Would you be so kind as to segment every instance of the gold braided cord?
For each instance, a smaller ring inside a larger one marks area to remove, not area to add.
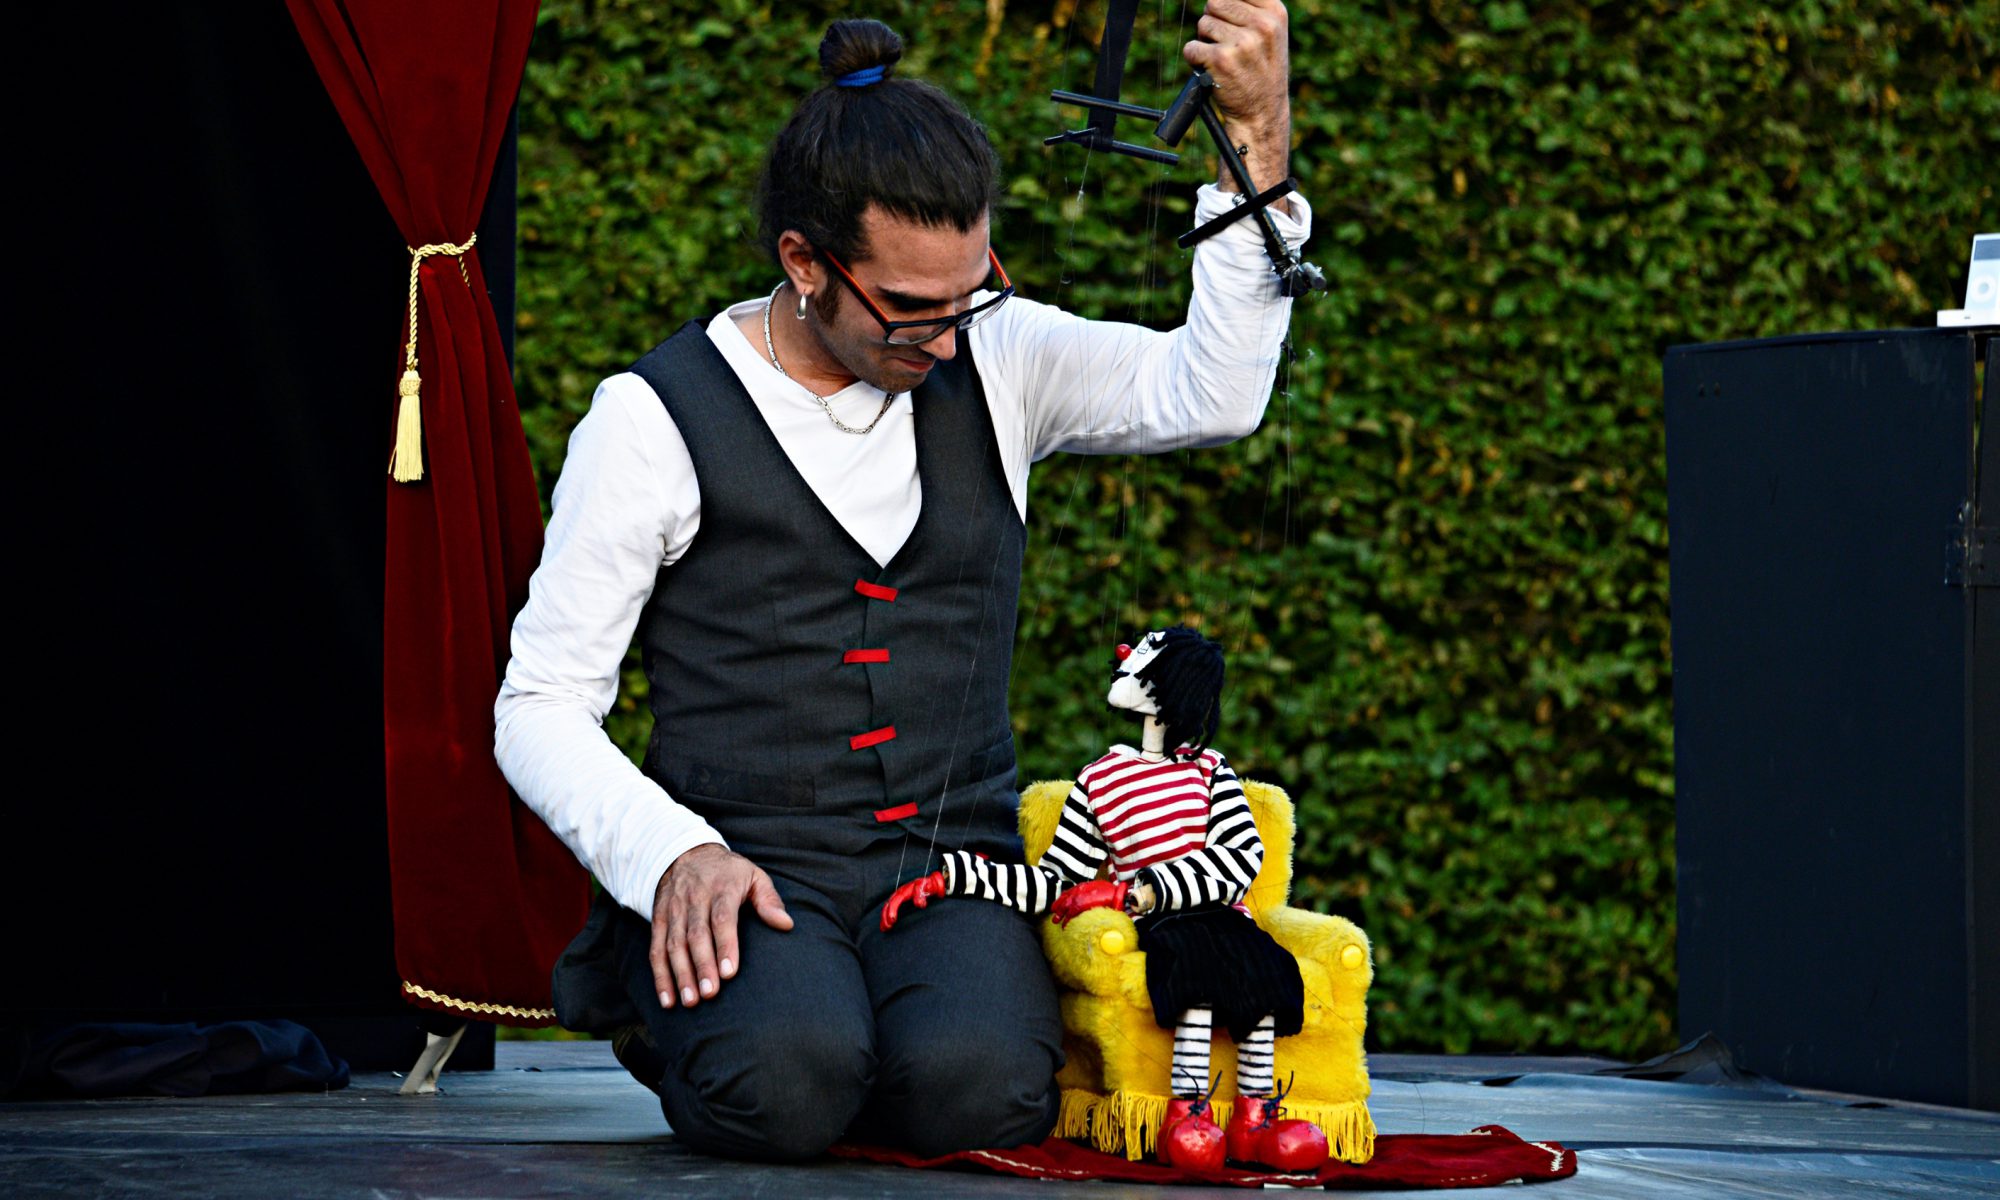
[[[416,482],[423,478],[420,392],[421,382],[418,370],[418,340],[420,269],[424,258],[447,253],[457,258],[461,276],[469,289],[470,283],[462,256],[476,245],[476,231],[463,244],[433,243],[407,248],[411,256],[408,293],[408,334],[406,342],[406,369],[398,383],[399,401],[395,441],[390,464],[390,475],[398,482]]]
[[[480,1014],[506,1016],[532,1020],[553,1020],[557,1013],[552,1009],[524,1008],[506,1005],[461,1000],[428,989],[404,979],[401,986],[405,992],[425,1000],[451,1008]]]
[[[469,279],[461,257],[476,245],[477,235],[475,231],[463,244],[432,243],[417,247],[406,247],[411,255],[408,295],[409,333],[406,350],[406,365],[413,370],[417,366],[418,303],[421,264],[426,257],[442,254],[448,254],[458,258],[461,274],[469,287]]]

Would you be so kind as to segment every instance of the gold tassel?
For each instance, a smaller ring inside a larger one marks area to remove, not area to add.
[[[424,258],[436,254],[449,254],[458,258],[462,279],[470,286],[462,256],[476,244],[476,232],[462,244],[436,243],[407,248],[411,255],[408,289],[408,334],[406,342],[406,369],[398,384],[400,400],[389,474],[398,483],[418,482],[423,478],[423,464],[420,391],[421,381],[418,371],[418,305],[421,265]]]
[[[400,399],[390,473],[395,482],[406,483],[421,480],[423,475],[420,392],[420,376],[413,367],[403,373],[399,385]]]

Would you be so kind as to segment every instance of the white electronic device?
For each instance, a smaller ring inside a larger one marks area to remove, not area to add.
[[[1942,327],[2000,325],[2000,233],[1976,235],[1973,242],[1964,307],[1957,310],[1942,310],[1937,313],[1937,326]]]

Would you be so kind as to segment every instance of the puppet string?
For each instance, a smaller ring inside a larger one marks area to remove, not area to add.
[[[950,792],[958,745],[964,730],[964,716],[969,707],[970,696],[988,624],[992,617],[992,604],[982,605],[980,625],[973,642],[973,650],[966,671],[957,720],[953,722],[953,734],[938,795],[923,866],[926,873],[933,869],[933,863],[937,858],[945,801]],[[996,543],[984,595],[992,596],[1005,551],[1004,540]],[[979,807],[980,793],[976,788],[967,809],[960,837],[961,846],[970,833]],[[987,477],[982,474],[967,518],[968,524],[986,501],[988,492]],[[899,855],[898,869],[894,878],[904,880],[910,840],[906,832]],[[959,561],[959,573],[962,580],[966,567],[964,556]],[[1012,504],[1012,495],[1003,495],[999,502]],[[935,714],[938,701],[934,695],[930,711]]]
[[[1291,345],[1288,337],[1282,350],[1283,377],[1278,390],[1283,399],[1282,436],[1284,464],[1282,483],[1281,553],[1290,547],[1294,475],[1291,398]],[[1141,465],[1136,520],[1126,497],[1130,492],[1134,456],[1128,455],[1118,492],[1119,518],[1119,542],[1129,548],[1133,538],[1146,536],[1155,492],[1152,471]],[[1162,188],[1155,186],[1148,195],[1144,262],[1136,305],[1138,317],[1149,316],[1158,276],[1158,228],[1160,221]],[[1075,204],[1065,231],[1058,295],[1075,286],[1074,258],[1076,230],[1088,196],[1088,180],[1093,151],[1086,143],[1084,163],[1077,177]],[[950,762],[956,758],[956,734],[948,755],[948,764],[926,850],[925,869],[930,869],[940,842],[944,795],[950,788]],[[1080,468],[1073,475],[1054,534],[1055,546],[1059,546],[1069,526],[1084,474]],[[1271,484],[1278,481],[1268,481],[1256,541],[1260,554],[1268,528]],[[1188,591],[1197,608],[1205,608],[1201,576],[1208,573],[1203,564],[1197,562],[1195,583]],[[1100,622],[1107,625],[1115,619],[1114,609],[1119,605],[1111,589],[1106,589]],[[1049,590],[1053,581],[1045,575],[1040,589],[1043,594],[1035,608],[1038,618],[1047,616]],[[1179,58],[1160,57],[1159,78],[1163,85]],[[970,833],[979,803],[976,796],[966,815],[961,837]],[[1184,456],[1191,432],[1183,425],[1176,440],[1178,452]],[[906,835],[896,877],[903,878],[911,839]],[[1172,1070],[1144,1048],[1134,1043],[1131,1048],[1143,1058]],[[1179,35],[1185,34],[1187,8],[1184,0],[1179,5]],[[1334,1011],[1330,1001],[1314,992],[1314,997],[1329,1015]],[[1253,605],[1245,600],[1239,611],[1246,626]],[[970,699],[970,671],[967,686],[961,698],[961,717]],[[1138,555],[1126,555],[1134,571],[1143,567]],[[1075,35],[1074,21],[1068,23],[1065,48]],[[1165,182],[1170,171],[1163,164],[1158,171],[1158,182]],[[996,575],[1001,560],[997,552],[989,574]],[[1086,428],[1095,428],[1095,421],[1087,417]],[[1132,594],[1136,600],[1138,581],[1134,580]],[[1161,24],[1167,3],[1161,3]],[[1024,426],[1023,438],[1030,436]],[[1069,191],[1065,177],[1064,193]],[[1239,646],[1244,635],[1239,631]]]
[[[959,708],[960,720],[954,723],[953,740],[947,751],[947,762],[937,799],[933,820],[924,848],[923,872],[941,867],[938,849],[941,838],[944,801],[950,790],[959,741],[963,731],[963,715],[968,708],[974,671],[968,668]],[[1074,274],[1069,265],[1074,249],[1075,216],[1071,218],[1068,234],[1068,245],[1061,254],[1061,265],[1056,302],[1061,305],[1064,292],[1073,284]],[[912,835],[906,832],[902,842],[895,879],[901,881],[907,878],[909,852],[912,847]],[[1068,61],[1076,33],[1076,22],[1066,17],[1059,22],[1065,30],[1062,61]],[[961,843],[969,835],[978,812],[979,798],[977,792],[968,806],[960,836]],[[1060,547],[1062,531],[1067,528],[1070,508],[1074,501],[1076,490],[1074,481],[1055,534],[1055,544]],[[1032,458],[1031,428],[1023,421],[1021,461],[1026,462]],[[989,568],[989,595],[1004,553],[1004,547],[996,546],[994,558]],[[1050,156],[1050,175],[1044,182],[1044,194],[1053,194],[1047,184],[1053,181],[1059,156]],[[1045,614],[1047,605],[1048,583],[1045,579],[1040,587],[1041,597],[1035,608]],[[986,493],[983,476],[975,500],[975,509]],[[989,614],[983,612],[981,620],[982,634]],[[941,699],[934,695],[932,699],[933,713]],[[1083,187],[1079,181],[1078,201],[1081,205]],[[1087,150],[1084,173],[1087,179],[1089,155]],[[1003,498],[1004,502],[1012,503],[1011,495]],[[1042,249],[1047,250],[1046,231]],[[960,570],[962,576],[965,565],[961,559]]]

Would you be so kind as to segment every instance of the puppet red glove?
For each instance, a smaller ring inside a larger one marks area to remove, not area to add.
[[[1129,881],[1097,880],[1076,885],[1059,896],[1051,906],[1050,915],[1056,924],[1062,925],[1083,911],[1097,908],[1114,907],[1123,910],[1130,887]]]
[[[907,901],[913,903],[916,908],[925,908],[930,898],[946,896],[946,881],[942,870],[900,885],[884,905],[880,921],[880,928],[885,932],[891,931],[898,917],[901,906]]]

